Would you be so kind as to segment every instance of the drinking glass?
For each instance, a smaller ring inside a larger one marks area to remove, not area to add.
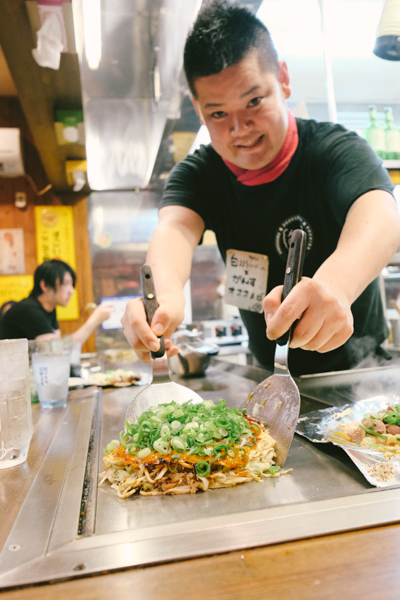
[[[42,408],[50,408],[66,406],[68,391],[68,383],[70,371],[70,367],[69,352],[56,353],[38,352],[32,353],[32,363],[37,391],[40,403]]]
[[[33,432],[29,374],[28,339],[18,339],[14,340],[0,340],[0,469],[19,465],[26,460]]]

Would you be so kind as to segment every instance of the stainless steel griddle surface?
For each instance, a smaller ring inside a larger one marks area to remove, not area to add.
[[[98,471],[102,469],[103,448],[113,439],[118,439],[128,405],[140,388],[127,388],[109,391],[89,390],[71,396],[64,416],[18,516],[0,556],[0,587],[27,584],[134,566],[234,550],[398,521],[400,517],[400,488],[378,489],[372,487],[340,448],[326,444],[315,445],[296,434],[285,467],[293,469],[291,473],[276,479],[185,496],[142,497],[136,494],[122,501],[107,482],[97,488]],[[363,394],[400,390],[400,369],[393,368],[300,379],[299,383],[302,394],[302,413],[330,405],[343,404],[356,397],[361,384]],[[205,377],[181,381],[206,399],[225,398],[229,406],[239,406],[256,385],[269,374],[263,370],[214,360]],[[55,483],[49,490],[48,482],[53,479]]]

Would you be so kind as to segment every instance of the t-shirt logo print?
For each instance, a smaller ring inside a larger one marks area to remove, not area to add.
[[[289,245],[292,233],[294,230],[299,229],[303,230],[307,235],[306,255],[310,252],[313,242],[313,232],[309,223],[300,215],[296,215],[288,218],[278,227],[275,237],[275,245],[277,253],[285,262],[287,258]]]

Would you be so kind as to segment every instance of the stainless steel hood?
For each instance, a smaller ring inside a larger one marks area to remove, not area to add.
[[[185,90],[182,68],[183,50],[187,34],[201,6],[201,0],[73,0],[74,25],[81,72],[89,186],[93,190],[122,190],[146,187],[150,179],[168,117],[176,119]]]

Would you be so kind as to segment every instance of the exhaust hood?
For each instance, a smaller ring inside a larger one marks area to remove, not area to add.
[[[146,187],[150,179],[168,117],[176,119],[186,88],[182,75],[183,51],[186,38],[201,6],[201,0],[73,0],[74,27],[81,74],[86,145],[88,183],[92,190],[125,190]]]

